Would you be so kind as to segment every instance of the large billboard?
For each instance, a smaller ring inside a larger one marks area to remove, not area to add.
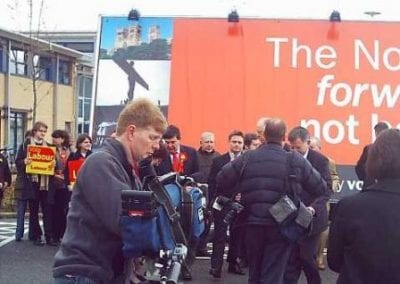
[[[218,151],[226,152],[227,136],[234,128],[247,132],[254,131],[257,119],[262,116],[283,118],[290,128],[300,125],[308,128],[311,134],[321,139],[324,153],[341,165],[339,170],[342,177],[341,188],[358,191],[362,184],[356,179],[353,168],[365,145],[374,141],[373,127],[379,121],[386,121],[393,127],[400,127],[398,115],[400,90],[398,79],[400,68],[400,40],[395,36],[400,29],[400,23],[378,22],[334,22],[314,20],[286,20],[240,19],[240,23],[230,23],[223,19],[191,18],[142,18],[139,22],[140,39],[132,23],[123,18],[103,18],[97,92],[97,111],[117,105],[116,112],[133,97],[147,96],[160,104],[168,115],[168,121],[181,128],[183,143],[197,147],[200,135],[204,131],[215,132]],[[146,48],[151,45],[151,31],[153,26],[158,26],[157,48],[162,48],[162,56],[158,53],[141,52],[142,48]],[[113,122],[103,119],[97,121],[97,129],[106,136],[101,126]],[[133,96],[131,86],[131,81],[135,82]]]

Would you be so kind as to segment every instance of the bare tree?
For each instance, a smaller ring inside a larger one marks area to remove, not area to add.
[[[30,89],[33,97],[32,116],[33,123],[36,123],[37,113],[37,109],[39,100],[38,95],[38,91],[44,82],[43,79],[45,74],[52,63],[52,59],[49,58],[50,42],[47,43],[43,41],[38,40],[40,36],[43,23],[43,18],[44,0],[40,0],[39,2],[35,1],[35,3],[39,3],[38,9],[36,14],[33,0],[27,0],[29,27],[27,33],[29,39],[27,44],[23,44],[20,49],[12,50],[10,55],[15,63],[15,74],[23,74],[27,76],[31,79],[31,84],[24,89]],[[14,0],[14,5],[9,5],[8,7],[17,14],[21,6],[18,0]],[[44,92],[45,96],[49,95],[50,91]],[[24,62],[20,66],[18,62]],[[42,55],[46,52],[46,57]]]
[[[41,76],[41,72],[44,72],[43,60],[41,60],[40,56],[38,40],[34,41],[33,38],[34,34],[33,23],[33,0],[28,0],[29,6],[29,34],[30,42],[29,47],[32,49],[30,53],[32,55],[27,57],[31,60],[28,64],[31,68],[29,76],[31,77],[32,83],[33,105],[33,111],[32,115],[33,123],[37,122],[36,121],[37,110],[38,100],[38,81]],[[40,29],[41,25],[44,0],[40,0],[40,5],[37,23],[37,26],[35,38],[39,38]],[[51,65],[51,62],[46,63]]]

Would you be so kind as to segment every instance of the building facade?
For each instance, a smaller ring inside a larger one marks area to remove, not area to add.
[[[86,55],[80,60],[77,66],[77,84],[76,91],[77,103],[76,110],[77,108],[76,130],[75,134],[78,135],[84,133],[89,133],[92,114],[92,109],[94,102],[92,89],[93,91],[94,60],[94,56],[96,45],[97,31],[61,31],[51,32],[47,31],[37,34],[37,37],[43,40],[57,44],[80,52]]]
[[[34,121],[42,121],[48,124],[49,128],[46,138],[50,140],[52,131],[56,129],[64,129],[71,133],[76,133],[78,97],[77,93],[78,71],[85,56],[80,52],[46,41],[33,38],[29,36],[0,29],[0,109],[1,113],[0,130],[0,136],[1,148],[7,148],[14,152],[22,141],[25,131],[31,128]]]

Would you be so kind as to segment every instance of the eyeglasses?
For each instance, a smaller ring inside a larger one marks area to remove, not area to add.
[[[41,129],[39,129],[38,132],[47,133],[47,130]]]

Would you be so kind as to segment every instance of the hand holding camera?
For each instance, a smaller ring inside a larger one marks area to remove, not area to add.
[[[231,224],[235,218],[244,208],[244,206],[238,202],[236,202],[236,198],[235,197],[235,201],[231,200],[231,199],[224,196],[218,196],[215,201],[213,205],[213,208],[219,211],[223,210],[221,209],[226,209],[227,212],[225,216],[223,221],[227,224]]]

